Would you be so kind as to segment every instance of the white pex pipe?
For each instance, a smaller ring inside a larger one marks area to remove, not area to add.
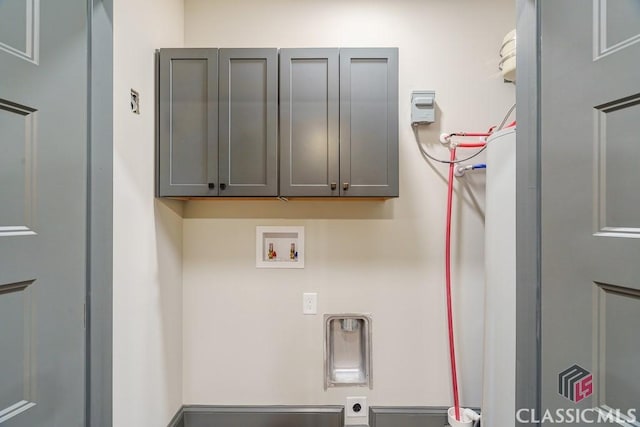
[[[480,415],[471,409],[467,408],[462,409],[460,415],[460,421],[456,420],[455,415],[455,407],[448,408],[448,420],[449,426],[454,427],[472,427],[475,422],[481,419]]]

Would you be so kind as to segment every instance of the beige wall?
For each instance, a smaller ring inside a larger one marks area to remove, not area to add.
[[[510,0],[465,1],[461,0],[243,0],[237,1],[185,0],[185,45],[192,47],[258,47],[397,46],[400,50],[400,199],[383,202],[231,202],[227,201],[191,202],[185,203],[183,279],[184,291],[184,401],[188,404],[344,404],[344,397],[366,395],[372,405],[451,405],[446,329],[444,282],[445,165],[428,163],[419,154],[410,124],[410,91],[422,89],[437,90],[437,122],[419,132],[431,152],[446,158],[447,152],[436,142],[440,132],[484,130],[500,121],[515,97],[514,87],[503,83],[497,71],[497,56],[504,34],[515,26],[514,1]],[[483,282],[483,227],[484,177],[480,172],[457,181],[454,227],[454,286],[462,404],[477,406],[481,401]],[[365,312],[373,315],[373,389],[346,388],[323,391],[322,366],[322,313]],[[255,225],[304,225],[306,230],[306,268],[302,270],[264,270],[255,268]],[[302,293],[311,291],[319,292],[318,316],[302,316]]]
[[[166,425],[182,403],[182,206],[154,200],[154,50],[160,47],[183,46],[183,0],[115,0],[114,11],[114,218],[113,410],[114,426],[158,427]],[[141,99],[141,115],[132,114],[129,108],[129,92],[132,87],[139,92]]]

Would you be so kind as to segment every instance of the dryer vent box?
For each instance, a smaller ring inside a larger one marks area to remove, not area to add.
[[[325,355],[325,390],[331,387],[346,386],[355,387],[353,386],[372,387],[371,377],[371,319],[368,315],[360,314],[342,314],[332,315],[326,314],[325,319],[325,341],[324,345]]]

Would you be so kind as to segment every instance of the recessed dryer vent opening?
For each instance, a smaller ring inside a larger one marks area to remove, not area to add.
[[[340,315],[325,315],[325,340],[324,345],[325,355],[325,388],[340,386],[360,386],[372,388],[371,361],[371,320],[369,316],[361,314],[342,314]]]

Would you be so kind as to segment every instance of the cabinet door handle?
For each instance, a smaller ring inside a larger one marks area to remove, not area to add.
[[[331,190],[336,190],[337,187],[337,183],[333,182],[332,182],[330,186]]]
[[[348,182],[344,182],[343,185],[343,190],[348,190],[349,188],[349,184]]]
[[[208,188],[210,189],[214,189],[215,187],[215,183],[208,183]]]
[[[221,190],[225,190],[226,188],[226,184],[224,183],[220,183],[220,185],[219,185]]]

